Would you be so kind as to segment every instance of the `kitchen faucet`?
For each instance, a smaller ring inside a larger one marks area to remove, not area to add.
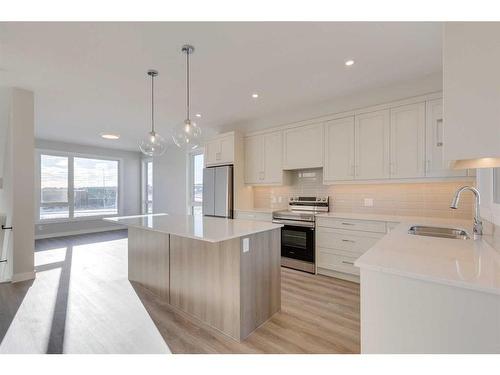
[[[457,209],[460,198],[462,192],[468,190],[474,194],[475,198],[475,208],[474,221],[473,232],[475,238],[483,234],[483,228],[481,219],[480,214],[480,192],[476,188],[469,186],[463,186],[458,189],[455,194],[451,203],[450,208]]]

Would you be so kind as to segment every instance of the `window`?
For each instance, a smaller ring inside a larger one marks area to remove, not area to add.
[[[143,210],[142,208],[143,213],[153,213],[153,161],[149,159],[144,159],[142,166],[143,170],[142,171],[142,192]]]
[[[74,217],[105,215],[113,215],[118,213],[118,161],[114,160],[105,160],[76,157],[74,159]]]
[[[192,214],[202,214],[203,190],[203,177],[204,157],[202,151],[197,150],[197,152],[190,154],[190,158],[189,195],[189,209]]]
[[[41,167],[40,190],[40,219],[50,219],[69,218],[68,171],[68,157],[49,155],[41,155],[40,163]]]
[[[58,220],[97,216],[114,215],[118,214],[119,161],[115,160],[46,153],[41,153],[39,161],[40,188],[39,201],[39,220]]]

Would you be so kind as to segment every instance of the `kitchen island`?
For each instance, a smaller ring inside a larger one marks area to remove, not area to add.
[[[175,309],[179,310],[239,341],[244,339],[253,331],[280,310],[281,300],[280,256],[281,240],[281,225],[265,222],[187,215],[154,214],[137,216],[106,218],[105,220],[128,226],[128,276],[129,280],[140,284],[154,293]]]

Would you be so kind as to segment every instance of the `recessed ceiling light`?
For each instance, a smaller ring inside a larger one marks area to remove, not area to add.
[[[194,115],[198,118],[201,118],[202,116],[202,115],[198,113]]]
[[[109,133],[102,133],[98,134],[104,139],[111,140],[117,140],[121,137],[120,136],[119,134]]]
[[[255,93],[253,93],[252,95],[253,96],[251,97],[255,99],[259,97],[259,94]]]
[[[352,66],[354,64],[354,60],[346,60],[345,63],[346,66]]]

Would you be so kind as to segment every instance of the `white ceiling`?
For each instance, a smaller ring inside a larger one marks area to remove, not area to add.
[[[16,86],[34,90],[36,97],[36,135],[40,138],[137,150],[137,140],[148,130],[150,101],[147,69],[156,68],[161,73],[157,79],[157,128],[165,136],[171,127],[183,120],[185,109],[185,60],[179,49],[186,41],[197,48],[192,58],[192,113],[200,112],[203,116],[198,122],[203,129],[234,126],[241,128],[254,121],[316,103],[399,82],[418,79],[442,71],[441,48],[441,23],[431,23],[179,23],[0,23],[0,85]],[[112,142],[100,139],[98,134],[104,131],[121,133],[121,140]],[[349,57],[356,61],[354,66],[346,69],[344,62]],[[258,101],[249,97],[254,90],[260,94]]]

